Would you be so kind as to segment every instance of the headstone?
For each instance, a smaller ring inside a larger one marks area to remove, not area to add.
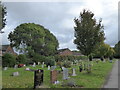
[[[3,70],[7,70],[8,68],[9,67],[4,67]]]
[[[72,76],[76,76],[75,69],[76,68],[73,68],[73,72]]]
[[[38,65],[40,65],[40,62],[38,62]]]
[[[18,68],[18,65],[16,65],[15,64],[14,69]]]
[[[33,67],[37,66],[36,65],[35,61],[33,64]]]
[[[13,76],[19,76],[19,72],[13,72]]]
[[[34,74],[34,89],[37,88],[39,88],[43,82],[43,75],[44,71],[39,69],[35,71]]]
[[[62,69],[63,71],[65,67],[62,67]]]
[[[88,64],[87,71],[89,73],[91,73],[91,64]]]
[[[73,65],[73,62],[71,62],[71,65]]]
[[[27,71],[28,71],[31,69],[29,68],[24,69]]]
[[[51,66],[51,70],[54,70],[56,67],[57,66]]]
[[[48,66],[48,70],[50,70],[50,66]]]
[[[42,64],[42,68],[44,68],[44,64]]]
[[[84,70],[86,70],[87,66],[88,65],[84,64]]]
[[[79,70],[81,73],[83,69],[82,64],[79,66]]]
[[[58,71],[54,70],[50,72],[50,79],[51,83],[55,83],[57,80],[57,72]]]
[[[42,64],[44,65],[44,61]]]
[[[64,80],[68,79],[68,70],[69,69],[65,68],[63,70],[63,78]]]

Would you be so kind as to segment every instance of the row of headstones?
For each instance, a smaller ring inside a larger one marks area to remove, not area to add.
[[[36,70],[34,76],[34,88],[38,88],[42,85],[43,81],[43,77],[44,71],[40,69],[38,70]],[[51,70],[50,73],[50,82],[53,84],[57,84],[60,82],[57,80],[57,76],[58,72],[57,70]],[[68,70],[69,69],[65,68],[63,70],[63,80],[66,80],[70,78],[69,76],[68,78]],[[72,76],[76,76],[75,70],[73,67],[73,72]]]

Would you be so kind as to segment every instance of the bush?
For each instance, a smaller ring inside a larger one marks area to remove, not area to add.
[[[72,62],[75,60],[85,60],[89,58],[86,56],[61,56],[57,55],[55,56],[55,60],[56,62],[61,61],[59,62],[67,60],[69,61],[73,61]]]
[[[63,61],[63,66],[66,68],[70,68],[71,66],[71,62],[69,61],[65,61],[64,63]]]
[[[46,58],[45,62],[46,66],[50,65],[48,66],[54,66],[55,64],[55,58],[51,56],[47,57]]]
[[[14,55],[7,53],[6,54],[5,53],[3,57],[2,55],[2,66],[5,67],[13,67],[16,63],[16,57]]]
[[[36,63],[39,62],[44,62],[46,58],[45,56],[35,53],[34,54],[32,58],[32,61]]]
[[[27,59],[26,55],[21,54],[16,57],[18,58],[16,58],[18,63],[21,64],[26,64],[27,63]]]

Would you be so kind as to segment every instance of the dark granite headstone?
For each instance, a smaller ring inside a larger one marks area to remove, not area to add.
[[[82,72],[83,68],[81,64],[79,67],[79,71]]]
[[[39,88],[39,85],[40,87],[43,82],[43,75],[44,71],[40,69],[39,69],[35,71],[34,74],[34,88]]]

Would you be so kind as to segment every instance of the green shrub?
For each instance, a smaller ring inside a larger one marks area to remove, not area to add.
[[[56,62],[61,61],[59,62],[67,60],[69,61],[73,61],[72,62],[75,60],[87,60],[89,58],[86,56],[61,56],[57,55],[56,54],[55,59]]]
[[[66,68],[70,68],[71,66],[71,61],[65,61],[64,63],[63,61],[63,66]]]
[[[6,54],[5,53],[3,57],[2,55],[2,66],[5,67],[13,67],[16,63],[16,57],[14,55],[7,53]]]
[[[37,63],[38,62],[44,62],[46,58],[45,56],[35,53],[34,54],[32,58],[32,61]]]
[[[18,63],[21,64],[26,64],[27,63],[27,59],[26,55],[22,54],[21,54],[16,57],[18,58],[16,58]]]
[[[46,66],[51,65],[49,66],[54,66],[55,64],[55,58],[52,56],[48,56],[50,57],[46,57],[45,62]]]

